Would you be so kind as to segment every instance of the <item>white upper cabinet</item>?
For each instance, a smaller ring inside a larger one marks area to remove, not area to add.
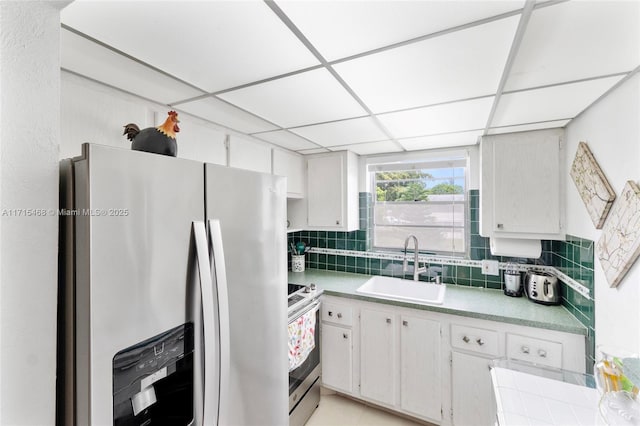
[[[305,173],[305,161],[303,156],[298,154],[274,148],[272,152],[272,162],[273,160],[272,170],[273,174],[281,176],[287,177],[287,198],[303,198],[306,184]]]
[[[265,144],[253,141],[247,138],[243,138],[235,135],[231,135],[229,146],[229,166],[243,169],[265,173],[271,173],[271,147]]]
[[[180,117],[180,132],[177,136],[178,150],[178,157],[215,164],[226,166],[227,158],[227,152],[225,144],[226,135],[223,131],[206,126],[188,117],[186,118]],[[162,123],[168,114],[164,111],[159,111],[155,113],[155,123]]]
[[[320,154],[307,157],[307,181],[308,219],[307,228],[311,230],[325,230],[350,231],[358,229],[359,225],[358,209],[357,168],[357,156],[350,151],[341,151],[328,154]]]
[[[484,136],[481,141],[480,234],[485,237],[519,238],[524,239],[564,239],[563,166],[563,154],[562,143],[564,131],[560,129],[547,130]]]

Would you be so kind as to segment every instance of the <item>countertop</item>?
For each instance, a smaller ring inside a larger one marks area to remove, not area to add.
[[[598,411],[599,392],[594,388],[593,376],[559,370],[547,369],[531,364],[519,363],[509,360],[501,360],[491,370],[493,390],[496,398],[497,417],[499,426],[518,426],[522,425],[591,426],[605,424]]]
[[[537,304],[523,297],[510,297],[503,294],[502,290],[496,290],[454,285],[447,285],[444,301],[442,305],[423,305],[367,296],[356,293],[356,289],[367,281],[372,276],[352,273],[308,269],[304,272],[288,272],[289,283],[307,285],[314,283],[327,295],[336,296],[436,312],[540,328],[577,334],[586,335],[588,330],[561,305],[549,306]]]

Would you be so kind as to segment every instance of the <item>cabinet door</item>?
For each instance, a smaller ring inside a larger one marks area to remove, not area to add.
[[[489,368],[491,359],[461,353],[453,351],[452,356],[452,398],[453,422],[455,426],[463,426],[494,425],[496,421],[496,410]]]
[[[305,163],[304,158],[300,155],[284,151],[277,149],[273,149],[273,174],[287,177],[287,196],[290,198],[301,198],[304,196],[305,180]]]
[[[495,140],[493,150],[494,184],[494,232],[521,233],[556,234],[560,232],[560,192],[561,182],[559,137],[553,135],[534,138],[511,138]]]
[[[321,327],[321,351],[322,373],[322,380],[323,384],[348,393],[352,393],[352,330],[323,323]]]
[[[344,178],[343,156],[338,155],[313,158],[307,159],[308,177],[308,189],[307,193],[308,203],[308,225],[315,227],[339,227],[343,225],[343,220]]]
[[[402,315],[401,319],[400,336],[400,363],[401,367],[400,388],[401,408],[421,416],[440,421],[442,412],[441,397],[440,324],[436,321]]]
[[[271,173],[271,149],[268,145],[259,143],[255,141],[233,135],[230,137],[229,154],[229,167],[238,168],[265,173]]]
[[[361,395],[366,398],[386,404],[393,405],[395,401],[395,361],[394,356],[396,323],[394,315],[386,312],[362,309],[360,327],[361,339],[360,354]]]

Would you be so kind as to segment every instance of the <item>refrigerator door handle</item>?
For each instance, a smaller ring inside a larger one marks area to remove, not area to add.
[[[209,227],[211,275],[215,281],[215,286],[217,291],[218,311],[218,337],[220,362],[218,365],[217,377],[219,377],[218,420],[219,424],[225,424],[226,415],[225,409],[230,406],[229,396],[230,382],[229,371],[230,373],[230,337],[229,304],[225,260],[222,239],[220,221],[216,219],[211,219],[208,223]]]
[[[215,379],[216,353],[215,325],[214,292],[210,266],[208,265],[209,256],[206,231],[204,222],[194,221],[193,227],[200,286],[200,292],[202,304],[203,349],[204,363],[195,363],[195,374],[196,380],[203,380],[202,395],[194,394],[195,408],[194,422],[196,426],[215,426],[217,422],[217,384]],[[204,374],[200,370],[204,368]]]

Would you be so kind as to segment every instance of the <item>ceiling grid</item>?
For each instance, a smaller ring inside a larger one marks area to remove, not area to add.
[[[500,2],[479,0],[405,1],[303,1],[295,0],[171,2],[97,2],[77,0],[62,11],[62,69],[148,100],[165,104],[206,121],[303,154],[347,149],[363,155],[476,144],[479,135],[564,126],[639,70],[640,62],[640,2],[511,0]],[[180,54],[166,55],[174,49]]]

